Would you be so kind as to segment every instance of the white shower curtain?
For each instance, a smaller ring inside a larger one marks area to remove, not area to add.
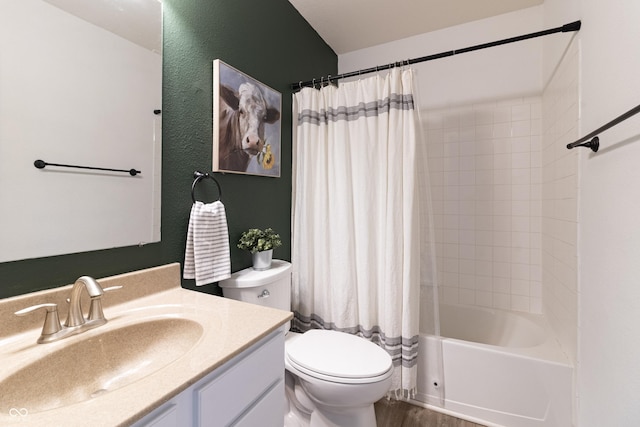
[[[293,252],[293,291],[294,327],[302,331],[312,328],[332,329],[358,334],[379,344],[391,354],[395,366],[392,389],[396,396],[413,396],[416,386],[416,361],[418,344],[420,291],[420,206],[418,178],[417,114],[414,97],[413,70],[394,68],[386,75],[315,89],[307,87],[294,95]]]

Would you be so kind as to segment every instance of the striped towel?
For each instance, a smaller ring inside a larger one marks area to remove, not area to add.
[[[224,205],[219,201],[208,204],[198,201],[192,207],[188,228],[183,276],[186,279],[195,279],[197,287],[231,277],[231,268],[228,229]]]

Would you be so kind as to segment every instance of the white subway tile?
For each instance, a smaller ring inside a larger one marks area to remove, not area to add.
[[[493,294],[493,307],[499,309],[506,310],[510,310],[511,306],[511,298],[510,294],[494,293]]]
[[[441,253],[443,254],[444,258],[453,258],[457,259],[458,258],[459,246],[458,244],[454,244],[448,243],[442,245],[442,251]]]
[[[475,274],[475,261],[473,256],[467,259],[460,259],[459,268],[460,266],[460,271],[461,275],[465,275],[474,276]],[[467,247],[468,246],[462,245],[461,248],[463,247]]]
[[[475,230],[459,230],[459,243],[462,245],[472,245],[476,243],[476,234]]]
[[[474,172],[476,168],[476,157],[474,156],[469,156],[465,155],[459,157],[459,171],[469,171]]]
[[[530,307],[530,298],[526,296],[512,295],[511,298],[511,310],[525,312],[530,312],[531,308]]]
[[[515,168],[527,168],[527,169],[531,167],[531,153],[512,153],[512,167]]]
[[[475,281],[476,287],[476,291],[479,292],[490,292],[492,291],[493,281],[492,277],[488,276],[480,276],[476,275],[476,279]]]
[[[522,120],[524,121],[511,122],[511,132],[510,136],[517,137],[530,136],[532,133],[532,125],[530,120]]]
[[[493,169],[510,169],[512,166],[512,162],[511,153],[497,153],[499,154],[494,154],[493,159]]]
[[[493,125],[493,138],[497,138],[498,139],[511,137],[512,131],[511,127],[511,123],[497,123]]]
[[[493,122],[496,123],[503,123],[510,122],[511,120],[511,108],[507,106],[497,106],[493,111]]]
[[[476,303],[476,297],[475,299],[476,292],[472,290],[466,289],[459,289],[459,302],[460,304],[471,305],[475,305]]]
[[[445,149],[446,150],[447,145],[455,145],[456,155],[459,153],[459,148],[458,144],[460,140],[458,127],[453,129],[445,129],[443,136],[444,137]],[[446,155],[446,151],[445,150],[445,155]]]
[[[484,124],[480,125],[475,126],[475,138],[477,141],[481,141],[490,140],[493,138],[493,125],[491,124]]]
[[[516,121],[531,120],[531,104],[524,104],[511,107],[511,121]]]
[[[512,249],[508,247],[494,247],[493,250],[493,260],[497,262],[509,263],[512,262]]]
[[[511,264],[509,263],[494,262],[492,266],[493,271],[494,283],[494,291],[507,293],[509,291],[511,272]],[[499,289],[498,286],[506,286],[506,289]]]
[[[460,274],[460,277],[459,288],[470,289],[476,290],[475,289],[475,275],[473,274]]]
[[[476,291],[476,305],[484,307],[492,307],[492,294],[491,292],[483,291]]]
[[[529,264],[530,262],[531,250],[528,248],[511,248],[511,258],[512,262],[520,264]]]
[[[533,313],[539,314],[543,312],[542,305],[542,299],[540,298],[535,298],[531,297],[530,299],[529,297],[530,305],[530,312]]]
[[[511,293],[514,295],[529,296],[530,292],[530,280],[512,279],[511,282]]]
[[[454,305],[459,303],[458,294],[458,289],[447,288],[445,287],[443,292],[445,305],[446,304],[450,304]]]

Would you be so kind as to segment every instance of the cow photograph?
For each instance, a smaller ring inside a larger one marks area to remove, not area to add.
[[[213,63],[213,171],[228,172],[276,177],[280,177],[281,125],[281,94],[221,61],[217,58]]]

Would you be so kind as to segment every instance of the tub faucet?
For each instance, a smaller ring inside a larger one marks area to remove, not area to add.
[[[81,276],[74,284],[71,293],[68,316],[64,326],[69,327],[81,326],[86,322],[81,308],[80,300],[82,289],[86,288],[88,294],[91,299],[92,308],[90,311],[94,310],[93,306],[100,307],[100,299],[104,293],[103,290],[96,280],[88,276]],[[102,311],[101,309],[100,309],[100,316]]]

